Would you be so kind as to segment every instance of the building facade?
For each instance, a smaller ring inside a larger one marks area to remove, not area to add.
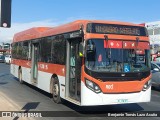
[[[160,21],[155,21],[157,22],[151,22],[145,23],[145,25],[148,31],[150,38],[150,42],[151,44],[160,45]]]
[[[159,50],[160,52],[160,21],[154,21],[156,22],[151,22],[145,23],[145,25],[148,31],[150,39],[151,49],[151,53],[153,54],[158,52]]]
[[[11,44],[9,43],[2,43],[4,44],[0,45],[0,54],[6,54],[4,55],[8,54],[11,54]]]

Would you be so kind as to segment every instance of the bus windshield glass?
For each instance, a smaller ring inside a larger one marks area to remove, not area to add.
[[[109,40],[95,39],[91,39],[87,41],[86,48],[86,57],[85,62],[86,68],[93,71],[101,72],[142,72],[150,70],[150,60],[149,43],[147,42],[140,42],[136,43],[135,41],[123,41]]]

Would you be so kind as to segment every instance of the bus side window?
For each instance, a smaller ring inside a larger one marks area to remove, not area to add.
[[[41,45],[40,51],[41,49],[41,54],[40,58],[42,62],[46,62],[47,63],[51,62],[51,49],[52,41],[50,37],[44,37],[46,38],[42,38],[42,40],[40,42],[40,47]]]

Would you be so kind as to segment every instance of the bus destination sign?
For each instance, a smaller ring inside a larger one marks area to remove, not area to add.
[[[92,33],[107,34],[113,34],[126,35],[141,36],[147,36],[146,31],[144,27],[134,26],[123,25],[107,24],[91,23],[90,22],[87,26],[87,32]]]

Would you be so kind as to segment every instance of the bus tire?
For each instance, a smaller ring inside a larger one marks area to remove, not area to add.
[[[18,72],[18,77],[20,84],[23,84],[22,76],[22,72],[21,67]]]
[[[58,104],[61,103],[60,91],[60,87],[58,78],[56,77],[53,78],[52,76],[53,85],[52,83],[53,87],[52,88],[52,93],[53,101]]]

